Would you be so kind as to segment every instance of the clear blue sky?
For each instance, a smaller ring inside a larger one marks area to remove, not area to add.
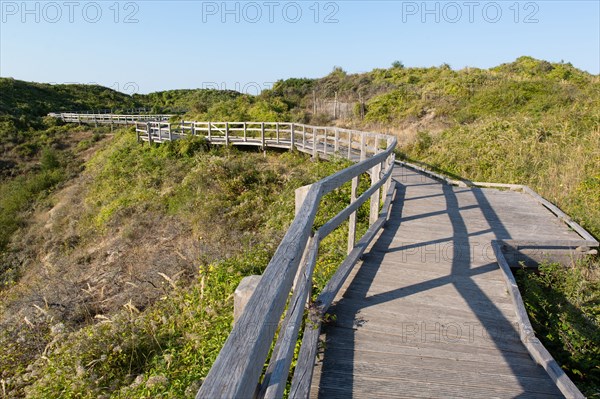
[[[67,0],[31,2],[1,0],[0,5],[0,76],[39,82],[56,82],[97,83],[130,93],[182,88],[219,87],[255,93],[279,79],[293,77],[320,77],[329,73],[335,65],[353,74],[387,66],[398,59],[406,66],[436,66],[447,62],[454,69],[470,66],[488,68],[527,55],[551,61],[564,61],[595,74],[600,74],[600,1],[445,1],[433,2],[411,1],[258,1],[252,2],[190,1],[71,1]]]

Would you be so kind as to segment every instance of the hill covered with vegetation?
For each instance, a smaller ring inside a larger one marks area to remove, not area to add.
[[[243,275],[261,273],[294,215],[294,188],[313,182],[348,165],[344,162],[308,162],[306,157],[297,153],[267,154],[209,147],[201,137],[155,146],[137,144],[135,133],[128,128],[111,133],[108,129],[64,124],[41,115],[44,111],[5,116],[24,120],[24,127],[13,124],[2,130],[3,160],[7,166],[0,183],[2,245],[0,251],[0,366],[1,392],[11,397],[175,397],[190,396],[209,369],[232,325],[232,293]],[[320,262],[324,274],[346,253],[331,243]],[[229,93],[211,93],[228,99],[242,96]],[[369,213],[361,210],[362,229]],[[343,240],[343,234],[331,234],[332,239]],[[330,199],[332,210],[341,203]],[[35,84],[23,90],[36,90]]]
[[[447,65],[429,68],[405,68],[398,61],[390,69],[377,69],[363,74],[348,74],[338,67],[321,79],[289,79],[276,82],[271,90],[266,90],[257,97],[241,97],[214,104],[201,113],[190,109],[188,117],[204,120],[281,120],[320,124],[328,124],[394,133],[399,136],[399,156],[425,163],[428,167],[475,181],[527,184],[555,203],[596,236],[600,237],[600,90],[600,78],[578,69],[567,63],[553,63],[528,57],[521,57],[515,61],[486,70],[475,68],[453,70]]]
[[[313,163],[298,154],[260,154],[229,149],[210,149],[201,137],[158,146],[138,145],[130,128],[111,133],[105,128],[70,126],[44,116],[50,111],[145,108],[150,111],[178,113],[177,119],[283,121],[335,125],[397,134],[399,156],[451,175],[473,180],[528,184],[600,238],[600,78],[563,63],[554,63],[523,57],[491,69],[467,68],[455,71],[447,65],[428,68],[406,68],[398,61],[390,68],[350,75],[338,67],[321,79],[294,78],[279,81],[257,96],[218,90],[176,90],[131,96],[98,86],[38,84],[0,78],[0,343],[0,378],[10,397],[191,397],[210,367],[231,326],[232,292],[243,275],[261,273],[293,215],[293,190],[346,166],[345,162]],[[533,323],[571,375],[591,396],[598,395],[598,365],[600,274],[597,258],[568,269],[546,264],[539,274],[519,274]],[[323,245],[317,281],[322,281],[344,255],[344,234],[340,232]],[[348,196],[343,191],[330,197],[324,212],[332,215]],[[368,210],[361,210],[362,229]]]

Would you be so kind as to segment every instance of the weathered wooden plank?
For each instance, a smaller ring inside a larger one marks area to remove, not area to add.
[[[349,217],[348,240],[347,253],[349,254],[354,249],[356,238],[356,226],[357,216],[356,211],[351,213]],[[357,197],[357,192],[360,176],[357,176],[352,179],[351,188],[351,195],[350,202],[352,203],[356,201]]]
[[[532,377],[512,374],[506,375],[490,373],[485,369],[468,372],[458,367],[468,362],[457,362],[454,368],[445,369],[443,373],[438,370],[429,370],[425,368],[406,367],[398,362],[393,362],[389,364],[383,364],[371,361],[367,362],[356,361],[352,364],[338,362],[334,359],[325,363],[329,372],[338,374],[341,379],[345,373],[353,380],[356,376],[383,379],[387,381],[397,381],[399,385],[406,382],[411,383],[435,384],[460,386],[464,387],[465,392],[473,388],[480,392],[484,389],[507,393],[517,391],[525,387],[528,393],[560,395],[560,391],[556,387],[546,376]]]
[[[495,298],[488,301],[481,299],[474,301],[469,298],[468,300],[461,295],[441,295],[437,293],[422,294],[394,299],[394,297],[388,298],[384,295],[365,296],[353,295],[344,296],[343,303],[346,312],[350,310],[359,312],[361,317],[371,317],[377,315],[381,312],[390,312],[397,321],[402,318],[420,316],[422,320],[433,320],[434,316],[448,322],[471,319],[481,321],[497,322],[499,317],[503,317],[510,322],[514,323],[514,309],[510,302],[498,302]],[[446,301],[438,305],[434,299],[439,298]],[[407,305],[406,309],[398,307],[401,303]]]
[[[417,342],[407,339],[403,340],[399,337],[375,331],[364,331],[346,328],[328,328],[325,332],[327,338],[325,342],[326,348],[324,355],[326,359],[329,352],[334,359],[338,352],[369,352],[374,354],[385,353],[396,356],[399,362],[406,356],[436,359],[443,359],[455,361],[470,361],[476,359],[480,362],[490,363],[489,368],[493,370],[493,363],[514,362],[520,362],[524,364],[535,365],[527,351],[510,351],[502,352],[493,347],[478,346],[461,343],[446,343],[438,341],[432,336]],[[360,355],[355,354],[355,359]]]
[[[287,378],[292,360],[300,326],[306,303],[309,296],[312,283],[312,277],[317,258],[320,237],[317,232],[310,242],[310,247],[305,265],[299,283],[293,293],[287,313],[275,347],[274,354],[271,358],[261,389],[259,397],[264,397],[265,399],[282,397],[286,386]]]
[[[320,336],[321,324],[316,314],[313,311],[305,328],[297,363],[292,380],[290,391],[289,398],[300,399],[308,398],[311,390],[311,384],[316,360],[317,348],[317,344]]]
[[[460,385],[440,384],[433,382],[426,383],[404,380],[400,381],[386,380],[382,378],[355,376],[351,379],[344,375],[332,373],[321,376],[321,386],[319,390],[319,397],[336,398],[361,397],[402,398],[490,398],[510,398],[531,399],[560,398],[562,395],[536,392],[528,392],[521,386],[515,385],[499,389],[495,389],[491,387],[465,387]]]
[[[488,362],[473,356],[467,360],[462,360],[413,356],[405,354],[400,357],[394,353],[387,353],[383,351],[367,351],[339,350],[334,357],[329,357],[326,361],[334,364],[351,364],[355,361],[370,364],[392,366],[399,369],[406,368],[425,370],[442,374],[447,370],[463,370],[468,373],[481,373],[491,377],[495,376],[512,377],[516,375],[534,378],[547,379],[547,374],[543,368],[532,362],[523,362],[521,358],[508,358],[498,361]],[[323,367],[324,358],[318,362],[318,367]]]
[[[395,314],[391,311],[363,312],[357,313],[332,309],[337,318],[335,325],[331,328],[340,328],[353,329],[360,333],[355,336],[365,339],[372,339],[371,334],[385,334],[391,340],[419,345],[425,342],[429,342],[450,348],[454,345],[463,345],[469,350],[478,350],[486,348],[496,351],[519,353],[527,353],[526,348],[521,343],[517,327],[507,322],[494,320],[491,314],[484,315],[479,318],[472,315],[462,317],[454,315],[428,314],[417,312],[410,314],[403,313]]]

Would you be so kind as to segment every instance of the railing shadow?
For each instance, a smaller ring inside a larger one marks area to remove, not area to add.
[[[403,207],[405,200],[406,190],[405,186],[397,182],[396,191],[396,195],[391,208],[389,218],[385,225],[384,229],[388,234],[379,238],[373,245],[383,249],[390,246],[394,235],[400,227]],[[355,276],[350,283],[347,290],[356,293],[356,297],[366,298],[370,287],[379,269],[380,263],[369,263],[369,268],[364,264],[360,267]],[[351,376],[353,373],[353,349],[355,345],[355,335],[352,328],[337,328],[335,337],[348,343],[348,351],[344,360],[344,370]],[[322,367],[322,374],[340,369],[340,364],[336,357],[327,356],[327,351],[325,349]],[[340,384],[337,394],[342,394],[348,397],[352,397],[352,381],[345,381],[348,383]],[[331,307],[328,313],[332,314],[336,314],[336,310],[344,306],[344,299]],[[328,398],[329,392],[319,392],[319,398]],[[359,315],[360,309],[355,309],[355,318]],[[326,335],[330,329],[325,325],[324,332]]]
[[[498,270],[496,262],[491,259],[479,266],[473,267],[472,251],[459,250],[462,248],[471,248],[471,240],[477,235],[490,233],[497,239],[510,239],[511,235],[494,210],[482,190],[478,188],[465,189],[453,187],[447,184],[432,181],[427,178],[409,185],[413,187],[429,184],[437,184],[441,186],[440,190],[422,196],[422,198],[444,197],[446,211],[421,214],[422,218],[446,213],[452,230],[451,236],[442,240],[433,240],[412,244],[413,247],[425,248],[429,245],[435,245],[446,241],[453,249],[450,274],[379,294],[369,295],[369,291],[384,260],[382,253],[406,249],[406,247],[394,248],[391,243],[405,221],[418,219],[420,215],[403,218],[403,211],[410,203],[406,196],[407,186],[398,182],[398,194],[393,204],[390,217],[383,234],[376,242],[350,284],[343,298],[331,308],[331,313],[340,312],[345,320],[338,319],[334,325],[327,327],[325,330],[334,347],[336,342],[343,342],[343,348],[338,349],[339,345],[331,352],[326,348],[323,355],[321,377],[331,382],[330,374],[335,375],[339,382],[333,391],[327,384],[319,392],[319,398],[327,398],[333,394],[337,396],[352,397],[356,394],[354,387],[354,370],[356,342],[356,332],[366,320],[361,319],[361,312],[369,307],[403,298],[446,285],[452,285],[464,300],[492,344],[500,350],[517,383],[524,393],[529,389],[537,390],[532,385],[531,380],[521,375],[522,367],[514,358],[515,354],[507,350],[507,340],[520,346],[518,328],[511,322],[473,279],[476,276]],[[490,227],[469,233],[465,219],[462,212],[478,208]],[[468,192],[472,193],[477,205],[460,208],[458,194]],[[522,361],[534,364],[525,354]],[[558,389],[554,393],[561,395]]]

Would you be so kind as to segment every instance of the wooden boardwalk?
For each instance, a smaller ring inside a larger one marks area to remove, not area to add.
[[[576,240],[581,238],[531,197],[522,193],[505,190],[453,187],[401,166],[396,166],[393,176],[397,183],[397,191],[388,222],[363,258],[363,262],[355,267],[330,310],[338,319],[324,328],[322,338],[326,345],[315,367],[311,396],[317,398],[381,397],[462,398],[468,397],[493,398],[564,397],[543,368],[535,363],[520,340],[514,307],[490,244],[491,240],[508,239],[540,241],[561,239]]]
[[[550,398],[555,397],[584,398],[535,336],[508,264],[522,259],[532,265],[547,255],[560,260],[582,255],[599,246],[596,239],[555,206],[526,186],[453,181],[417,166],[394,162],[395,136],[337,128],[281,122],[168,122],[168,115],[107,115],[54,113],[67,122],[105,124],[135,124],[138,140],[159,143],[199,134],[212,144],[257,146],[263,150],[271,147],[302,151],[317,157],[341,156],[356,161],[354,165],[296,191],[296,216],[240,315],[195,398],[253,398],[273,399],[283,397],[300,331],[303,339],[293,372],[289,398],[405,397],[438,398]],[[313,303],[306,307],[321,241],[347,220],[349,253]],[[325,194],[352,181],[350,204],[315,231],[315,216]],[[355,236],[356,209],[369,201],[369,229],[360,237]],[[357,198],[358,180],[367,172],[371,187]],[[322,327],[324,311],[336,315],[336,320]],[[316,357],[319,337],[326,345]]]

